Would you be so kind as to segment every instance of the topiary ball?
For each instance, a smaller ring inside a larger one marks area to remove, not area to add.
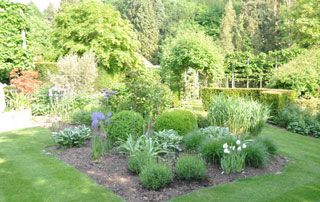
[[[130,134],[134,137],[138,137],[138,136],[142,135],[144,127],[144,120],[142,116],[138,113],[131,111],[121,111],[113,116],[110,120],[110,123],[108,127],[107,125],[108,136],[110,140],[114,142],[120,139],[125,141],[126,140],[127,140],[129,134]]]
[[[207,169],[205,163],[202,159],[197,156],[187,155],[189,156],[185,156],[181,157],[177,160],[176,167],[176,173],[179,178],[182,179],[191,181],[192,180],[202,180],[206,178],[207,174]]]
[[[198,128],[197,119],[195,115],[191,112],[186,110],[181,110],[178,109],[166,112],[165,112],[158,117],[155,123],[154,127],[155,131],[160,131],[172,129],[178,132],[178,134],[183,136],[184,135]]]
[[[144,167],[141,172],[139,176],[139,179],[143,187],[144,187],[151,190],[157,190],[166,186],[170,184],[173,180],[173,174],[171,168],[165,165],[160,164],[156,163],[158,164],[150,164]]]

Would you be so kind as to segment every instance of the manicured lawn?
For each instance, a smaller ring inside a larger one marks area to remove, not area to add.
[[[266,175],[238,181],[236,182],[211,188],[203,189],[199,190],[187,195],[179,197],[171,201],[198,201],[251,201],[289,201],[320,201],[320,140],[295,134],[290,133],[284,130],[274,128],[270,127],[266,127],[263,132],[263,135],[273,138],[279,146],[280,152],[290,158],[290,162],[283,171],[283,173],[278,175],[274,174]]]
[[[19,131],[4,133],[0,133],[0,202],[20,202],[67,201],[121,201],[121,199],[111,192],[103,187],[98,185],[84,174],[77,171],[73,168],[58,160],[54,157],[44,153],[43,148],[48,145],[53,144],[48,130],[39,128],[33,128]]]
[[[39,201],[118,201],[122,200],[110,191],[96,184],[85,175],[79,172],[75,169],[58,160],[54,157],[44,153],[42,148],[53,143],[48,130],[39,128],[33,128],[19,131],[3,133],[0,134],[0,201],[30,201],[34,202]],[[289,165],[285,168],[282,174],[272,174],[264,176],[256,177],[212,188],[202,189],[194,192],[190,194],[173,199],[173,201],[288,201],[315,201],[320,200],[320,140],[290,133],[283,130],[270,127],[266,127],[262,134],[271,137],[278,143],[281,153],[289,157],[290,161]]]

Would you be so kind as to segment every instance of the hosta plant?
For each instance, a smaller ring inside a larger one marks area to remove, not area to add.
[[[85,126],[78,126],[80,127],[71,128],[67,128],[58,132],[53,132],[53,138],[55,142],[62,146],[67,147],[75,147],[83,145],[85,142],[85,140],[89,139],[91,134],[91,129]]]

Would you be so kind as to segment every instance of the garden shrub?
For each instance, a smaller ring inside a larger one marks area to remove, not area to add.
[[[227,96],[238,97],[242,97],[248,99],[253,99],[261,102],[265,104],[270,107],[272,115],[276,115],[278,111],[283,110],[286,106],[295,101],[296,95],[295,91],[278,89],[268,89],[252,88],[246,89],[248,88],[203,88],[201,91],[201,98],[205,109],[207,110],[209,109],[212,98],[218,95],[222,94]]]
[[[138,174],[139,174],[144,167],[149,164],[155,164],[156,162],[154,158],[149,154],[145,152],[136,152],[136,153],[129,157],[128,162],[128,169],[132,172]]]
[[[289,131],[304,135],[307,135],[315,137],[320,137],[320,121],[316,119],[318,118],[317,117],[311,114],[308,110],[304,110],[299,107],[300,106],[294,105],[290,105],[282,111],[273,119],[274,123],[289,130]]]
[[[139,179],[143,187],[144,187],[151,190],[157,190],[166,186],[170,184],[173,180],[173,174],[171,168],[165,165],[156,163],[157,164],[150,164],[144,167],[141,172],[139,176]]]
[[[203,157],[207,163],[212,163],[219,164],[220,162],[220,160],[223,154],[223,145],[226,141],[223,139],[218,139],[220,140],[214,139],[208,139],[207,141],[203,141],[201,145],[200,146],[200,152]]]
[[[123,111],[114,115],[110,120],[110,124],[107,128],[108,133],[108,137],[113,141],[116,141],[120,139],[125,140],[127,139],[129,134],[130,134],[135,137],[137,137],[143,134],[144,126],[144,120],[142,116],[138,113],[131,111]]]
[[[256,168],[260,168],[264,167],[268,164],[269,160],[269,156],[268,151],[265,145],[260,142],[254,142],[250,144],[249,144],[245,150],[246,154],[245,161],[247,166],[250,166]]]
[[[205,137],[209,138],[213,138],[217,139],[226,137],[230,135],[229,130],[228,128],[214,126],[210,126],[205,128],[200,128],[199,130]]]
[[[202,143],[202,142],[205,138],[204,134],[202,133],[198,130],[191,132],[186,135],[183,139],[183,142],[185,146],[186,151],[197,151]]]
[[[91,52],[87,52],[80,57],[75,54],[71,54],[59,59],[57,63],[57,68],[58,70],[56,74],[50,74],[49,77],[51,82],[57,87],[66,89],[72,93],[76,92],[77,93],[83,93],[92,92],[94,89],[94,83],[98,75],[97,72],[97,67],[95,55]]]
[[[320,82],[319,77],[320,79],[320,51],[318,47],[314,47],[314,48],[307,50],[291,61],[289,63],[285,64],[274,70],[273,75],[270,79],[269,86],[277,88],[293,89],[297,91],[298,96],[313,96],[319,93]]]
[[[208,119],[207,115],[204,115],[199,113],[195,115],[197,115],[198,128],[204,128],[210,126],[210,121]]]
[[[158,117],[155,123],[154,127],[155,131],[161,131],[167,129],[172,129],[178,132],[178,134],[183,136],[184,135],[196,129],[197,129],[198,125],[197,124],[197,120],[195,116],[192,112],[185,110],[176,109],[171,111],[165,112]]]
[[[67,147],[81,146],[82,145],[85,143],[85,140],[89,139],[91,134],[91,129],[85,126],[78,126],[80,127],[71,128],[67,128],[58,132],[53,132],[53,138],[55,142],[62,146]]]
[[[191,181],[192,180],[202,180],[206,178],[207,173],[207,169],[204,161],[198,156],[193,156],[189,155],[187,156],[183,156],[178,159],[176,163],[176,173],[179,178],[182,179]]]
[[[266,137],[258,137],[256,140],[256,142],[263,144],[266,148],[268,153],[272,156],[277,154],[277,149],[278,151],[276,143],[270,138]]]
[[[173,106],[173,95],[168,86],[162,83],[161,84],[161,79],[159,75],[155,71],[145,68],[141,68],[141,69],[129,72],[126,77],[125,82],[126,93],[130,95],[128,99],[128,104],[131,109],[140,113],[145,117],[151,116],[155,116],[159,115],[163,111]]]
[[[238,135],[242,135],[248,133],[252,135],[258,135],[261,131],[266,122],[269,117],[269,109],[264,105],[252,100],[247,100],[243,98],[235,97],[228,97],[221,95],[213,97],[208,113],[208,117],[212,125],[220,126],[229,128],[230,132]]]

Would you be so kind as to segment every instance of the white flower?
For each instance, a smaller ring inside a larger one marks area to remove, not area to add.
[[[240,146],[239,148],[238,146],[237,151],[241,151],[242,150]]]
[[[227,149],[224,149],[224,153],[229,154],[231,152]]]
[[[242,148],[246,148],[247,147],[245,143],[244,145],[243,143]]]
[[[228,144],[226,142],[223,146],[224,149],[227,149],[228,148]]]
[[[236,142],[237,145],[240,145],[241,143],[240,139],[239,141],[238,139]]]

